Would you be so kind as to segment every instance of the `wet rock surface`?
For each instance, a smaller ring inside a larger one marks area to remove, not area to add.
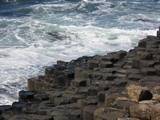
[[[57,64],[50,67],[46,67],[44,76],[39,76],[28,80],[28,91],[19,91],[19,101],[12,104],[12,106],[0,106],[0,120],[160,120],[160,31],[158,31],[156,36],[149,36],[139,42],[138,46],[128,52],[123,51],[113,52],[103,56],[83,57],[73,61],[69,62],[57,61]]]

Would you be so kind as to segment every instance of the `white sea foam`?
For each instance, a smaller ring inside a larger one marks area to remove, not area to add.
[[[6,105],[11,102],[17,97],[13,97],[14,94],[21,89],[25,88],[26,84],[26,80],[28,77],[36,75],[42,73],[40,72],[44,66],[52,64],[58,60],[63,60],[68,61],[84,55],[105,54],[108,52],[115,51],[123,49],[123,50],[127,50],[135,46],[138,40],[149,34],[155,34],[155,30],[124,30],[116,28],[101,28],[93,26],[59,26],[60,31],[65,33],[67,37],[64,40],[50,41],[49,38],[44,39],[40,37],[33,33],[30,35],[37,40],[32,43],[28,47],[22,48],[13,47],[4,49],[0,49],[1,54],[6,57],[0,57],[0,69],[1,67],[0,74],[1,74],[0,79],[1,84],[0,88],[4,87],[7,92],[7,96],[2,96]],[[40,24],[32,23],[29,24],[37,24],[36,28],[40,27],[45,28],[48,24],[38,22]],[[15,37],[22,42],[25,42],[25,39],[21,37],[16,33]],[[30,30],[33,31],[35,30],[35,25],[30,25]],[[8,101],[8,95],[11,96]],[[0,103],[1,105],[5,103]]]

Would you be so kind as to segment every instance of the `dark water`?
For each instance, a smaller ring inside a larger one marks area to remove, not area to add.
[[[39,74],[43,74],[43,68],[44,66],[53,64],[57,60],[66,60],[66,61],[85,55],[104,54],[111,51],[122,50],[120,49],[127,50],[136,46],[138,40],[149,34],[155,34],[156,30],[160,24],[160,0],[86,0],[7,0],[0,0],[0,72],[0,104],[9,104],[18,98],[15,95],[18,91],[25,88],[27,78]]]

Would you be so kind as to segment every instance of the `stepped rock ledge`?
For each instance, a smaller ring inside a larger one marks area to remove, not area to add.
[[[90,57],[85,56],[69,62],[57,61],[57,64],[46,68],[44,76],[39,76],[34,78],[28,79],[28,91],[19,91],[19,98],[18,102],[14,102],[11,106],[9,105],[0,106],[0,120],[160,120],[160,28],[156,36],[148,36],[144,39],[139,41],[138,46],[128,52],[124,51],[113,52],[103,56],[98,56],[98,55]]]

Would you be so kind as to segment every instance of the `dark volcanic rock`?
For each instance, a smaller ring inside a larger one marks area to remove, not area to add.
[[[19,101],[30,101],[34,99],[34,93],[29,91],[23,91],[25,90],[19,92]]]
[[[2,105],[4,106],[0,106],[0,114],[2,114],[4,112],[9,111],[13,108],[9,105]]]
[[[158,32],[157,30],[157,36],[160,40],[160,27]]]
[[[19,91],[19,101],[12,104],[12,106],[0,106],[0,120],[69,120],[160,120],[160,51],[160,29],[157,33],[157,36],[149,36],[141,41],[140,39],[138,46],[128,52],[124,51],[120,51],[109,53],[103,56],[97,55],[90,57],[85,56],[69,62],[59,61],[54,66],[46,67],[45,71],[45,75],[32,78],[28,80],[28,91]]]
[[[83,120],[93,120],[94,118],[94,112],[97,108],[97,106],[93,105],[88,105],[90,106],[86,106],[83,110]]]
[[[28,104],[24,102],[14,102],[12,105],[12,109],[16,112],[21,112],[25,109],[27,108]]]

